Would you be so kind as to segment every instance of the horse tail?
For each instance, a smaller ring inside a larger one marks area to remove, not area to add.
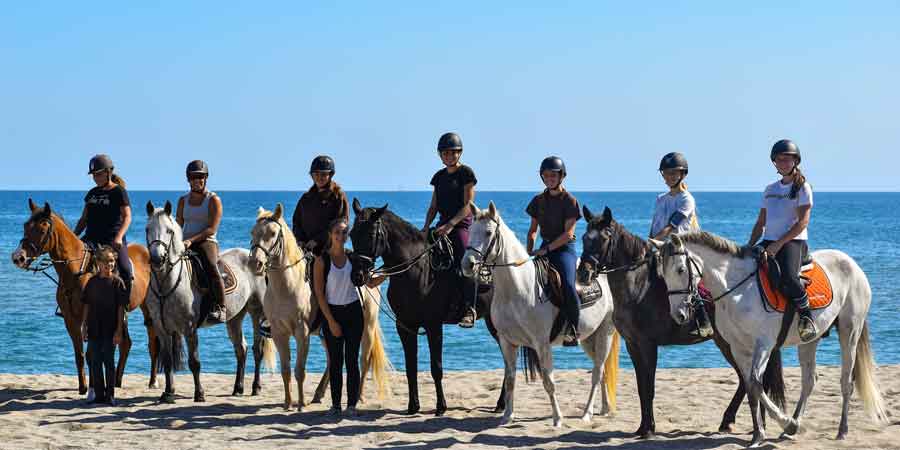
[[[619,362],[620,338],[618,331],[614,329],[612,336],[611,348],[604,364],[604,384],[608,397],[609,404],[612,412],[616,412],[616,392]]]
[[[768,364],[764,373],[762,382],[764,391],[771,400],[784,411],[786,403],[785,394],[785,388],[783,376],[783,369],[781,348],[777,347],[770,355]]]
[[[540,364],[540,360],[536,351],[529,347],[523,346],[521,350],[522,360],[526,383],[529,383],[534,380],[542,377],[542,370]]]
[[[869,338],[868,324],[866,320],[863,326],[862,332],[856,350],[856,361],[853,374],[856,387],[863,402],[864,408],[866,412],[872,419],[878,423],[884,423],[888,421],[883,398],[874,376],[875,364]]]
[[[262,338],[261,347],[262,354],[261,363],[261,369],[268,372],[274,372],[276,367],[276,351],[273,339],[269,337]]]
[[[178,333],[172,333],[172,358],[173,372],[182,371],[187,369],[186,362],[186,354],[184,348],[184,339],[182,335]]]
[[[383,344],[383,337],[377,314],[371,326],[370,335],[371,348],[367,357],[374,377],[378,399],[383,401],[390,392],[390,377],[388,372],[393,369],[386,353]]]

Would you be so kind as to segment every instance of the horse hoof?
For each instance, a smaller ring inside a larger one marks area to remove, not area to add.
[[[505,409],[505,406],[498,405],[493,409],[493,413],[498,414],[498,413],[502,413]]]
[[[721,433],[729,433],[729,434],[733,433],[733,424],[723,424],[719,427],[718,431]]]
[[[635,433],[638,440],[647,440],[652,439],[656,436],[655,435],[652,431],[646,430],[639,430]]]
[[[587,424],[591,423],[592,419],[592,415],[590,414],[585,414],[581,417],[581,421]]]
[[[260,394],[261,388],[258,386],[254,386],[252,389],[251,396],[257,396]]]
[[[409,405],[408,407],[407,414],[409,415],[413,415],[418,413],[420,409],[419,405]]]
[[[152,381],[148,383],[148,388],[153,389],[158,389],[159,387],[158,381],[156,380],[152,380]]]
[[[298,412],[303,412],[304,406],[302,402],[300,402],[296,410]]]
[[[194,402],[205,402],[205,395],[202,393],[198,393],[200,394],[195,394],[194,398]]]
[[[788,436],[792,436],[798,433],[799,425],[797,421],[793,419],[790,419],[784,429],[783,435]]]
[[[79,395],[84,395],[88,392],[88,388],[86,387],[79,387]]]
[[[286,402],[283,406],[284,411],[290,411],[291,409],[291,404],[289,401],[287,404]]]
[[[763,433],[759,432],[754,432],[753,437],[750,444],[747,448],[753,448],[760,447],[765,439],[765,435]]]
[[[514,420],[514,419],[513,415],[504,415],[501,419],[500,421],[500,425],[507,425],[511,424]]]
[[[173,393],[165,392],[160,396],[159,401],[160,403],[173,404],[175,403],[175,397]]]
[[[242,388],[235,388],[233,391],[232,396],[243,396],[244,392],[244,389]]]
[[[846,440],[847,434],[847,432],[845,431],[841,431],[840,433],[839,431],[835,439],[840,441],[841,440]]]
[[[435,413],[435,416],[439,417],[444,415],[445,414],[447,410],[447,406],[445,405],[437,405]]]
[[[562,419],[555,419],[553,422],[553,427],[556,428],[562,428],[563,424],[563,423]]]

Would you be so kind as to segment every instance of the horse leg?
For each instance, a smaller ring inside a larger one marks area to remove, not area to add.
[[[717,332],[714,336],[714,341],[727,361],[736,372],[738,380],[738,387],[723,415],[718,432],[729,433],[733,432],[733,426],[736,420],[736,414],[746,394],[746,385],[739,369],[735,361],[729,345]]]
[[[310,339],[309,330],[305,327],[298,327],[295,331],[295,337],[297,344],[297,351],[298,353],[295,370],[295,377],[298,388],[298,411],[302,411],[306,404],[303,389],[303,384],[305,380],[305,368],[309,351],[309,347]]]
[[[84,339],[82,333],[82,329],[80,321],[67,319],[66,324],[73,347],[76,368],[78,379],[78,390],[80,395],[86,394],[88,390],[87,380],[84,365],[85,361],[84,344]]]
[[[768,396],[763,388],[763,378],[774,344],[767,339],[760,339],[756,343],[752,358],[752,365],[749,372],[751,388],[757,389],[760,402],[771,415],[776,419],[787,434],[795,434],[797,427],[797,422],[792,418],[785,415],[781,410]]]
[[[443,375],[442,358],[443,327],[441,323],[428,327],[427,334],[430,356],[432,378],[435,384],[436,392],[436,416],[443,416],[447,409],[442,382]]]
[[[493,411],[495,413],[499,413],[505,410],[506,387],[506,383],[504,382],[501,387],[501,391],[498,398],[496,405]],[[500,345],[500,341],[495,327],[494,327],[489,314],[486,314],[484,317],[485,323],[487,326],[489,332],[497,344],[499,349]],[[502,354],[502,348],[501,351]]]
[[[785,435],[790,435],[795,434],[800,423],[800,418],[804,413],[807,405],[808,399],[817,381],[816,366],[816,353],[819,339],[806,344],[802,344],[798,346],[798,357],[801,368],[801,394],[792,418],[796,421],[797,427],[791,430],[785,430]]]
[[[657,353],[657,348],[654,342],[633,342],[626,339],[626,346],[635,368],[641,407],[641,422],[634,434],[640,439],[651,438],[655,431],[655,422],[653,412],[654,382]]]
[[[194,398],[194,402],[205,402],[205,395],[200,380],[200,375],[201,365],[199,357],[199,342],[197,332],[197,330],[193,330],[193,332],[185,336],[188,344],[188,359],[189,367],[192,373],[195,387]]]
[[[158,336],[161,359],[164,371],[165,384],[163,392],[160,397],[159,401],[163,403],[174,403],[175,399],[174,394],[174,379],[173,375],[175,363],[174,339],[180,339],[180,337],[174,337],[167,333],[160,333]]]
[[[279,329],[277,334],[273,328],[273,338],[279,357],[281,374],[283,382],[284,394],[284,406],[285,411],[290,410],[292,404],[291,385],[291,353],[289,339],[289,335],[284,333]]]
[[[836,440],[845,440],[849,430],[848,421],[848,417],[851,397],[854,391],[854,369],[856,364],[860,364],[863,362],[857,361],[857,349],[861,335],[862,325],[855,329],[852,327],[854,319],[850,318],[838,321],[838,327],[842,358],[841,373],[842,413]]]
[[[228,334],[233,347],[236,359],[236,369],[235,378],[232,396],[243,395],[244,391],[244,378],[246,366],[247,348],[242,328],[245,312],[240,312],[226,323]]]
[[[590,423],[594,413],[594,404],[597,390],[603,379],[603,373],[605,360],[609,350],[610,336],[604,335],[605,327],[600,327],[589,337],[582,341],[582,346],[585,352],[593,361],[591,387],[582,418],[582,422]],[[608,414],[609,410],[608,396],[605,387],[602,391],[602,415]]]
[[[122,339],[119,345],[119,358],[116,370],[115,388],[121,388],[122,386],[125,368],[129,353],[133,343],[129,333],[127,317],[123,322]]]
[[[503,425],[511,423],[514,419],[514,395],[516,376],[516,363],[518,347],[503,338],[499,338],[499,343],[504,360],[504,390],[506,397],[504,398],[505,410],[500,423]]]
[[[417,335],[415,331],[410,332],[400,325],[399,319],[397,322],[397,331],[401,341],[404,350],[405,368],[408,385],[408,407],[407,414],[414,414],[418,413],[420,409],[417,380]]]
[[[553,425],[556,429],[562,427],[563,421],[561,411],[555,391],[556,387],[553,371],[553,358],[552,349],[549,344],[544,346],[538,352],[542,375],[543,385],[550,399],[553,417]]]
[[[144,303],[141,307],[142,314],[144,315],[144,324],[147,331],[148,343],[148,351],[150,359],[150,372],[148,388],[158,388],[157,374],[159,366],[160,344],[155,327],[152,324],[149,311]]]
[[[326,393],[330,380],[329,374],[331,359],[326,341],[322,335],[320,342],[323,347],[326,359],[326,363],[321,377],[316,389],[311,403],[321,403],[322,399]],[[327,324],[323,324],[322,326],[327,326]]]
[[[264,338],[259,333],[260,318],[258,313],[251,312],[251,321],[253,325],[253,341],[252,348],[254,364],[254,376],[251,395],[254,396],[259,395],[261,388],[261,380],[260,376],[262,363],[264,354],[263,348],[264,342]]]

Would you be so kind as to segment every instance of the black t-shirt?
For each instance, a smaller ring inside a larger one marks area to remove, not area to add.
[[[440,215],[440,222],[443,223],[455,216],[465,205],[465,186],[470,183],[477,184],[477,180],[473,171],[470,167],[461,164],[457,170],[451,174],[446,167],[435,173],[430,182],[435,191],[437,208]]]
[[[553,196],[546,189],[544,192],[535,196],[526,208],[526,213],[537,220],[539,225],[541,239],[546,242],[550,242],[556,239],[565,232],[565,222],[569,219],[579,219],[581,216],[579,205],[575,197],[567,191],[563,191],[559,195]]]
[[[117,185],[111,189],[105,190],[101,187],[95,187],[88,192],[84,199],[87,210],[87,223],[85,240],[102,244],[110,244],[121,228],[122,224],[121,207],[130,205],[127,191],[122,187]]]
[[[118,319],[116,313],[119,305],[127,307],[129,300],[126,296],[125,286],[121,279],[115,276],[107,278],[95,275],[88,281],[81,301],[90,306],[87,322],[88,335],[90,339],[111,339],[115,333]]]

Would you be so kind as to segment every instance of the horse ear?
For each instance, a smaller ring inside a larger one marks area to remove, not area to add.
[[[152,216],[155,210],[155,208],[152,202],[149,199],[146,205],[146,209],[148,217]]]
[[[359,215],[361,212],[363,208],[361,207],[360,203],[357,198],[354,197],[352,203],[352,207],[355,214],[355,215]]]
[[[681,247],[683,244],[682,239],[675,233],[668,235],[670,236],[670,240],[675,247]]]
[[[171,202],[167,200],[165,206],[164,205],[164,210],[167,215],[171,215],[172,211],[172,206]]]
[[[31,212],[34,213],[38,208],[37,206],[31,198],[29,198],[28,201],[28,205]]]
[[[583,205],[582,210],[583,215],[587,223],[588,222],[589,223],[593,221],[593,215],[587,206],[588,205]]]
[[[45,202],[44,209],[43,213],[47,216],[49,217],[52,213],[51,208],[49,202]]]
[[[471,213],[472,213],[473,217],[477,220],[481,214],[481,211],[475,204],[473,200],[469,205]]]
[[[373,214],[372,212],[372,218],[369,220],[375,221],[381,218],[387,210],[388,209],[388,205],[386,202],[381,208],[377,208]]]
[[[275,208],[272,218],[277,221],[281,219],[283,215],[284,209],[282,204],[278,203]]]
[[[651,238],[647,240],[654,248],[658,250],[662,249],[665,246],[666,242]]]
[[[497,219],[499,216],[497,209],[493,201],[489,202],[488,212],[489,216],[494,219]]]
[[[609,222],[613,220],[613,217],[611,209],[607,206],[605,206],[604,210],[601,216],[601,220],[604,221]]]

